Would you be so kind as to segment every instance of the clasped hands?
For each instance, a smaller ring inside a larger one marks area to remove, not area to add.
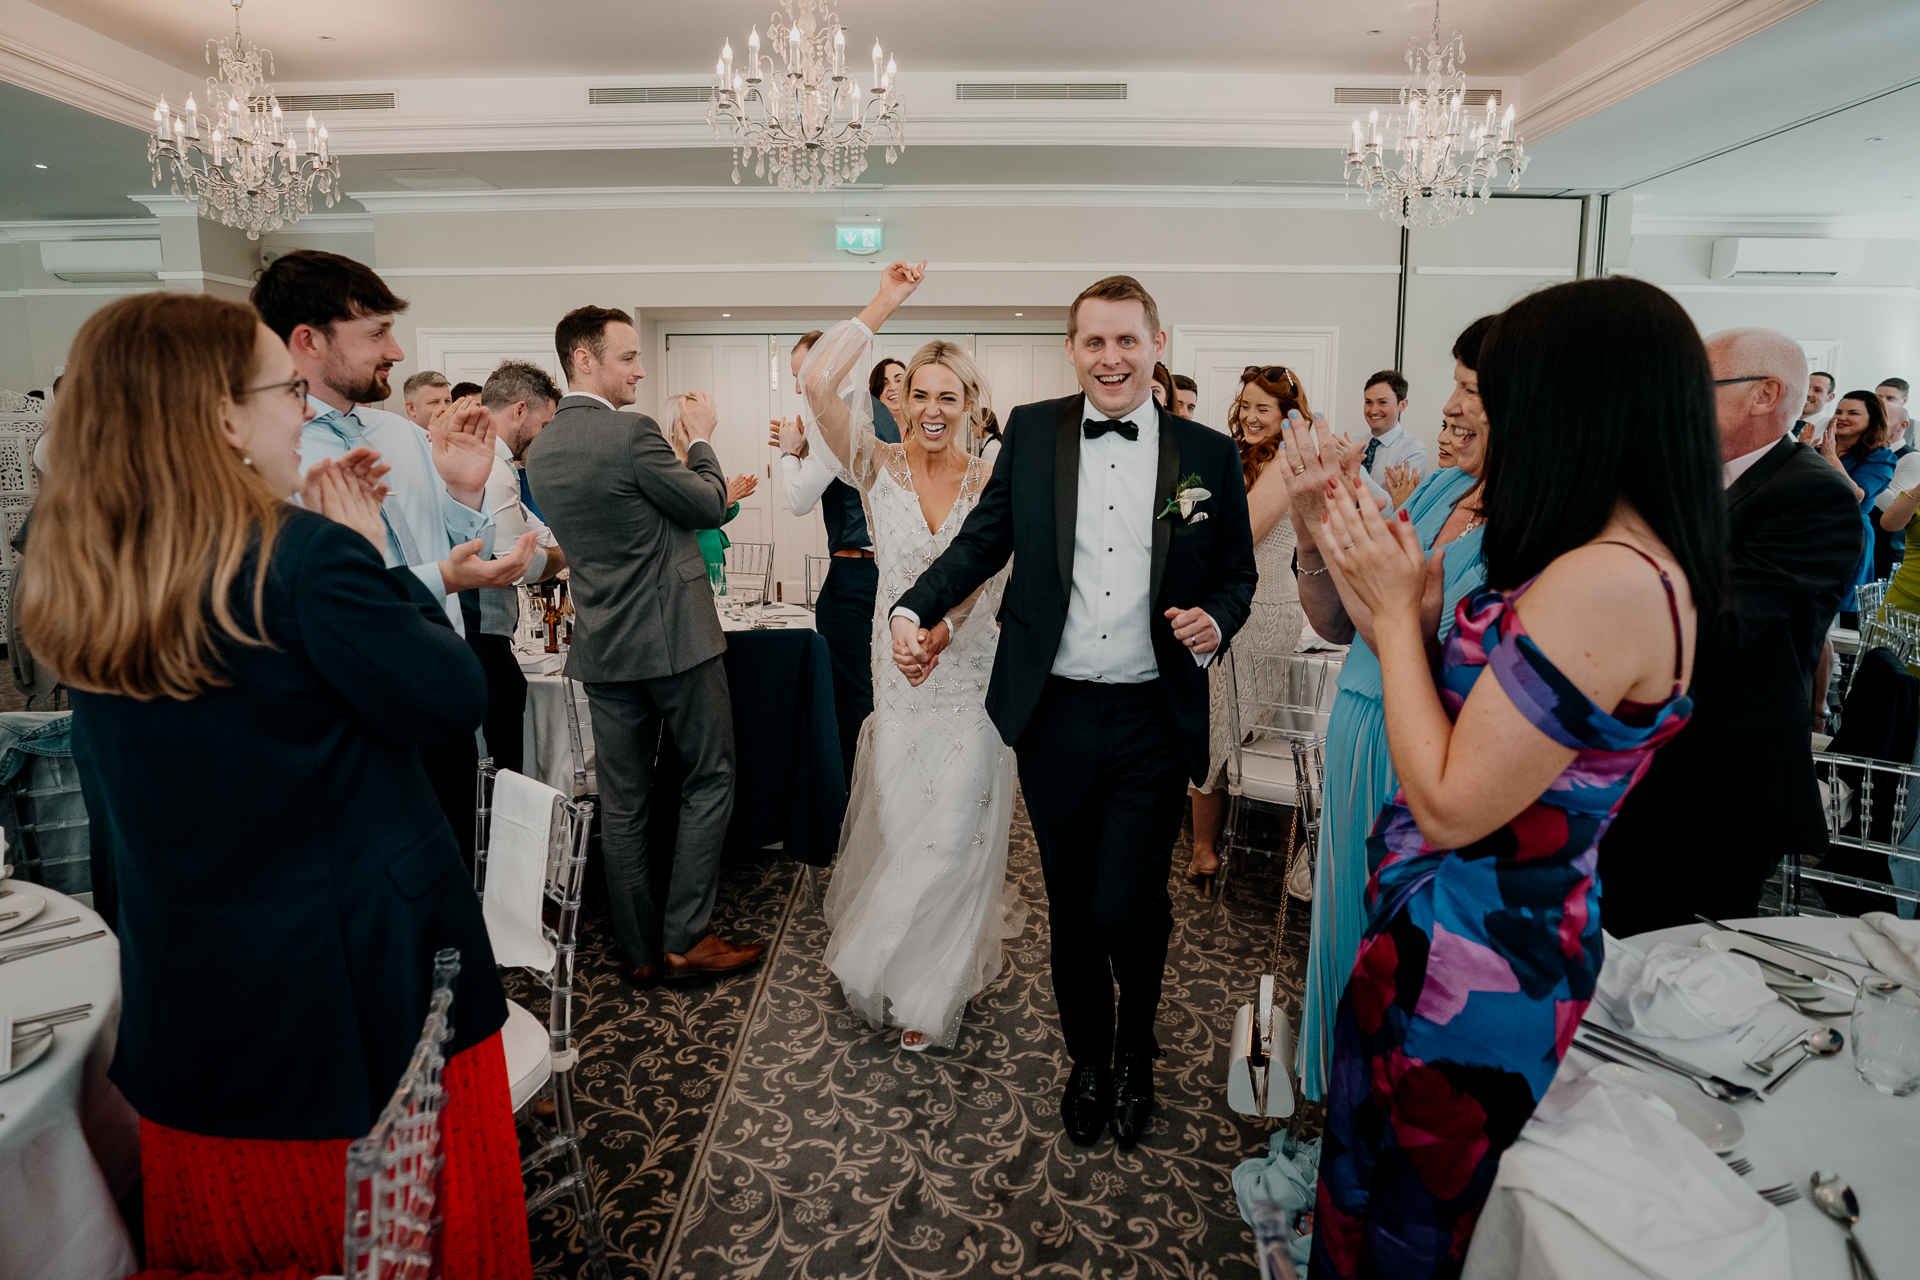
[[[919,687],[938,665],[940,655],[951,642],[951,625],[944,618],[931,629],[922,628],[910,618],[896,615],[890,621],[894,661],[911,687]]]

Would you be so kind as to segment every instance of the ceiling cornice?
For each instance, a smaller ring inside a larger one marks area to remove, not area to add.
[[[761,187],[570,188],[434,192],[380,191],[346,193],[374,215],[443,213],[712,208],[793,208],[881,210],[892,208],[961,207],[1068,207],[1342,209],[1366,213],[1365,201],[1338,188],[1245,186],[1212,187],[967,185],[885,186],[873,184],[814,194]]]
[[[156,217],[88,220],[0,222],[0,243],[19,243],[105,239],[154,239],[160,236],[160,225]]]
[[[1528,140],[1536,141],[1672,75],[1812,5],[1819,0],[1711,0],[1702,6],[1695,0],[1647,0],[1641,6],[1537,67],[1521,80],[1519,129]],[[1649,29],[1649,34],[1618,48],[1634,29]],[[1668,20],[1661,21],[1661,11],[1687,9]]]
[[[0,78],[48,97],[77,106],[108,119],[142,129],[152,129],[155,109],[154,98],[133,86],[33,46],[0,31]]]

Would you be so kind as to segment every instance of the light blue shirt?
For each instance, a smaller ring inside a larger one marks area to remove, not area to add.
[[[433,462],[428,433],[400,415],[361,406],[344,413],[311,396],[310,401],[318,416],[304,425],[300,450],[303,470],[322,459],[339,457],[361,444],[377,450],[389,470],[384,479],[391,492],[382,512],[388,531],[383,557],[388,568],[408,567],[439,597],[456,632],[465,633],[458,601],[446,592],[439,566],[455,546],[482,537],[484,554],[493,544],[493,517],[453,499]]]

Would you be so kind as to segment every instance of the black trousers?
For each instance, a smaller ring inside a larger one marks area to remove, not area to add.
[[[876,562],[871,558],[835,556],[815,604],[816,628],[826,641],[831,657],[836,717],[846,779],[851,783],[858,736],[863,722],[873,712],[872,655],[872,625],[875,612],[878,574]]]
[[[468,732],[442,742],[421,745],[419,753],[430,783],[458,843],[462,859],[471,870],[473,864],[477,789],[478,747],[473,734]]]
[[[1187,779],[1174,739],[1174,724],[1159,683],[1112,685],[1051,677],[1027,729],[1016,747],[1021,787],[1037,839],[1048,893],[1054,991],[1068,1051],[1077,1063],[1107,1068],[1116,1049],[1156,1052],[1154,1032],[1172,917],[1168,885],[1172,847],[1180,830]]]
[[[514,655],[510,638],[469,630],[466,637],[481,665],[487,681],[488,703],[482,727],[488,753],[498,768],[524,773],[524,714],[527,696],[527,681]]]

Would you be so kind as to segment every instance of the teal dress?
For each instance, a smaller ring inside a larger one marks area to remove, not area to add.
[[[731,542],[720,528],[696,530],[696,537],[702,557],[709,574],[716,565],[724,567],[726,550]],[[736,502],[729,507],[721,524],[730,523],[739,513],[740,504]]]
[[[1303,1096],[1318,1101],[1324,1096],[1335,1014],[1366,925],[1367,840],[1381,809],[1397,790],[1384,723],[1382,674],[1377,658],[1356,634],[1340,675],[1327,730],[1323,806],[1311,918],[1311,934],[1297,1066]],[[1430,549],[1459,499],[1475,485],[1475,478],[1457,468],[1443,468],[1423,479],[1404,505],[1424,548]],[[1444,547],[1444,598],[1439,630],[1443,641],[1450,635],[1458,602],[1485,585],[1485,568],[1481,557],[1482,525]]]

